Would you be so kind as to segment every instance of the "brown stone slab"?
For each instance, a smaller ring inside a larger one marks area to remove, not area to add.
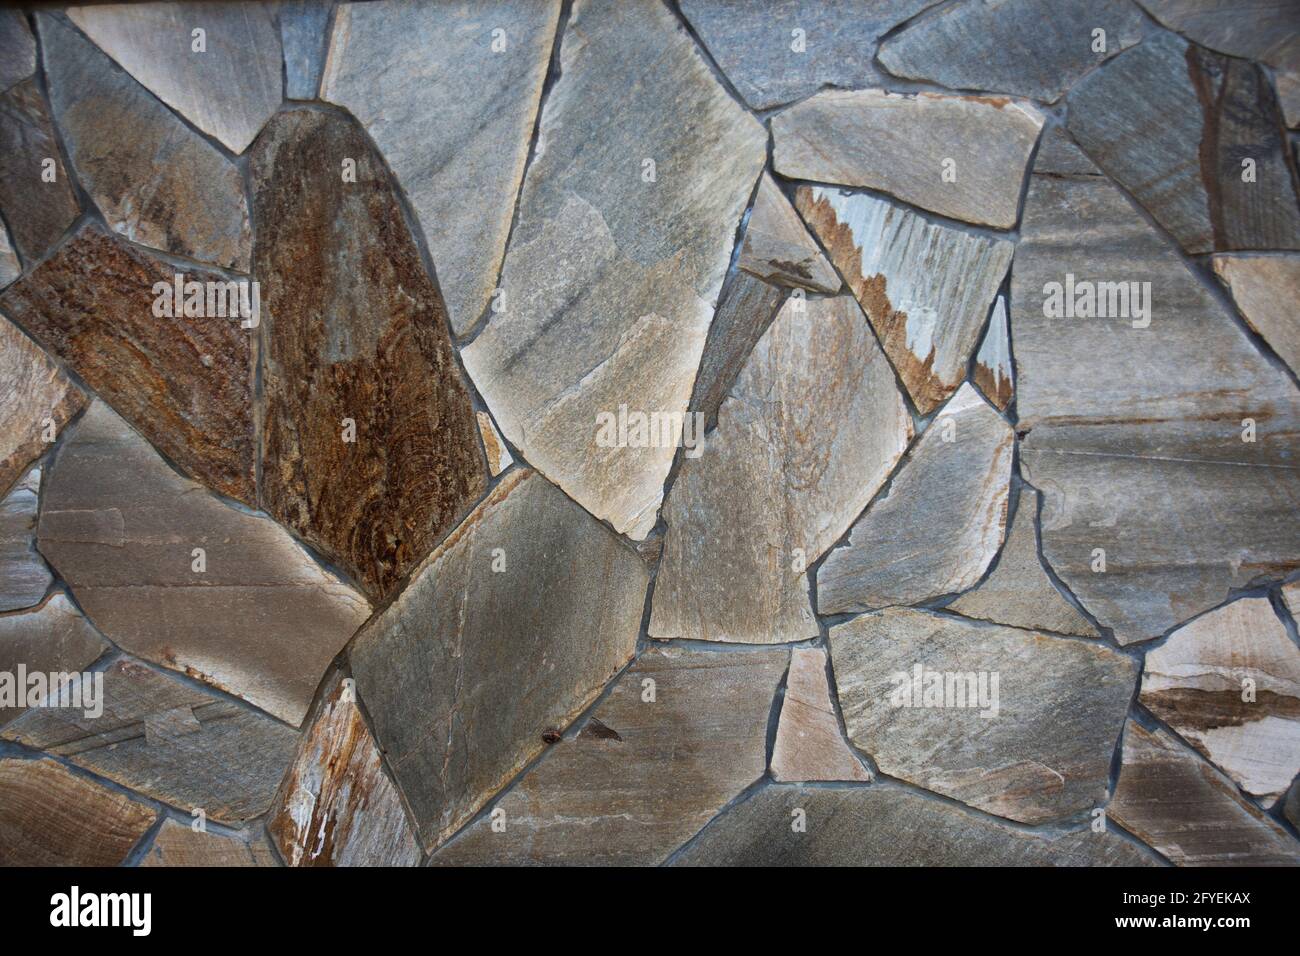
[[[842,733],[830,699],[830,691],[827,679],[827,653],[821,648],[792,648],[791,663],[771,760],[772,777],[778,781],[871,781],[872,775],[853,753]]]
[[[279,865],[269,845],[260,833],[250,832],[231,834],[214,830],[195,830],[190,826],[169,817],[164,822],[139,865],[143,867],[271,867]]]

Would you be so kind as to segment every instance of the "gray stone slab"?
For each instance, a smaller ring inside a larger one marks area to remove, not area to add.
[[[281,0],[277,8],[277,18],[284,57],[285,73],[285,96],[290,99],[307,100],[316,99],[324,66],[328,40],[327,33],[334,4],[331,0]]]
[[[996,300],[984,338],[976,355],[971,377],[974,383],[991,403],[1004,412],[1008,408],[1014,395],[1014,376],[1004,296],[999,296]]]
[[[80,213],[80,207],[57,141],[48,106],[37,79],[33,77],[18,83],[0,96],[0,154],[6,157],[0,169],[0,205],[14,245],[28,265],[44,256],[61,238]]]
[[[232,833],[219,832],[215,829],[199,830],[169,817],[165,821],[138,865],[145,867],[271,867],[279,865],[270,847],[262,835],[248,832]]]
[[[36,608],[0,615],[0,671],[12,684],[9,691],[15,696],[11,703],[0,698],[0,726],[25,712],[29,685],[21,682],[17,675],[21,666],[27,675],[73,673],[85,670],[110,647],[62,592],[55,592]]]
[[[32,607],[44,597],[53,579],[48,567],[35,549],[35,536],[39,504],[40,468],[32,470],[16,484],[0,504],[0,612]]]
[[[826,293],[836,293],[842,284],[840,278],[815,243],[789,201],[768,174],[764,173],[760,180],[759,187],[745,231],[738,262],[739,268],[772,283]]]
[[[0,11],[0,92],[4,92],[17,83],[33,75],[37,68],[35,40],[28,26],[25,12],[15,9]]]

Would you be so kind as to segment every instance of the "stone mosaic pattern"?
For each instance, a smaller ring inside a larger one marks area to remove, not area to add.
[[[784,866],[1300,866],[1300,208],[1300,14],[1294,4],[1249,0],[376,0],[48,5],[0,10],[0,866],[262,867],[555,865]]]

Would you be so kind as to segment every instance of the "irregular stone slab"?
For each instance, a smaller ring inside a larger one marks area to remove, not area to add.
[[[1293,370],[1300,375],[1300,324],[1295,321],[1295,303],[1300,297],[1300,255],[1272,256],[1231,256],[1219,255],[1212,258],[1214,271],[1230,290],[1242,315],[1246,321]]]
[[[122,649],[238,695],[291,724],[301,723],[325,668],[371,612],[360,594],[325,573],[290,535],[266,517],[234,509],[174,472],[144,441],[102,403],[95,403],[60,449],[48,474],[38,533],[38,547],[67,582],[80,605],[100,629]]]
[[[1233,56],[1263,61],[1279,69],[1300,70],[1300,9],[1289,3],[1277,3],[1270,0],[1137,0],[1149,13],[1164,25],[1201,45]]]
[[[1133,692],[1137,662],[1101,644],[996,626],[986,626],[906,608],[894,608],[857,617],[829,630],[835,683],[850,741],[873,757],[880,771],[1008,819],[1034,824],[1062,818],[1105,803],[1110,765]]]
[[[402,185],[421,224],[456,335],[472,330],[494,295],[553,46],[560,5],[556,0],[510,0],[485,6],[468,2],[429,4],[419,0],[391,0],[387,2],[339,5],[322,86],[322,98],[348,108],[366,127]],[[507,296],[506,307],[523,304]]]
[[[972,375],[973,382],[990,402],[1004,412],[1008,408],[1014,393],[1014,383],[1007,318],[1004,298],[1000,295],[996,300],[988,328],[976,357]]]
[[[480,411],[476,413],[476,418],[487,459],[490,473],[494,478],[512,465],[514,461],[513,457],[488,414]]]
[[[151,443],[184,470],[213,489],[249,505],[255,500],[254,471],[255,438],[253,408],[254,353],[249,333],[237,317],[160,318],[153,315],[156,282],[173,288],[178,274],[187,282],[228,282],[223,275],[192,267],[179,274],[173,267],[105,234],[97,225],[88,222],[58,252],[0,296],[0,307],[52,353],[72,367],[96,392],[144,433]]]
[[[869,195],[816,187],[800,187],[796,195],[797,206],[812,226],[863,307],[920,413],[927,416],[954,392],[966,377],[967,367],[994,296],[1010,265],[1014,244],[931,222],[907,209]]]
[[[639,541],[653,528],[680,432],[676,416],[685,412],[739,222],[765,160],[766,130],[718,84],[691,37],[663,5],[630,5],[610,0],[578,0],[571,14],[560,53],[561,77],[550,92],[540,129],[542,147],[528,172],[501,281],[506,303],[461,356],[502,431],[523,456],[591,513]],[[601,416],[618,416],[623,408],[667,423],[647,445],[599,441]],[[609,109],[612,89],[620,90],[618,110]]]
[[[650,637],[778,644],[818,636],[809,596],[807,569],[840,537],[881,486],[903,454],[912,435],[912,422],[889,366],[851,296],[830,299],[789,300],[755,348],[719,414],[719,425],[700,454],[685,457],[664,511],[668,529],[658,574],[649,631]]]
[[[1123,644],[1150,638],[1225,600],[1232,589],[1283,576],[1300,566],[1300,479],[1293,453],[1300,424],[1300,402],[1289,376],[1261,354],[1221,302],[1105,177],[1054,174],[1062,165],[1053,161],[1049,170],[1036,169],[1029,190],[1011,287],[1022,475],[1044,494],[1041,528],[1044,559],[1087,610]],[[1065,299],[1078,310],[1093,317],[1064,314]],[[1106,316],[1097,316],[1098,292]]]
[[[1176,630],[1163,645],[1147,653],[1140,702],[1233,778],[1245,791],[1260,797],[1265,806],[1271,806],[1286,790],[1300,769],[1300,649],[1293,643],[1267,598],[1244,598],[1204,615]]]
[[[970,385],[965,385],[926,430],[897,475],[885,497],[875,502],[853,527],[847,545],[832,551],[818,571],[818,612],[824,614],[919,603],[964,590],[978,582],[1001,547],[1005,527],[1014,439],[1010,426],[985,403]]]
[[[758,191],[744,236],[738,263],[739,268],[771,283],[828,293],[836,293],[841,285],[840,277],[826,260],[788,200],[768,174],[761,175]]]
[[[0,92],[6,91],[17,83],[35,74],[37,65],[35,40],[27,24],[26,13],[16,9],[0,11]]]
[[[102,715],[87,717],[81,708],[34,708],[7,725],[1,737],[56,755],[143,794],[184,809],[202,808],[210,819],[235,823],[258,816],[267,810],[294,751],[297,736],[290,728],[249,708],[198,689],[124,657],[103,672]],[[91,677],[82,674],[76,683],[78,687]]]
[[[987,578],[948,605],[947,609],[966,616],[1015,627],[1089,637],[1099,636],[1095,628],[1057,589],[1040,561],[1035,521],[1039,508],[1039,493],[1026,485],[1022,487],[1016,515],[997,564]]]
[[[819,648],[792,648],[791,664],[771,761],[772,778],[779,781],[870,781],[873,777],[853,753],[844,738],[830,700],[826,652]]]
[[[0,503],[0,612],[35,606],[44,597],[53,579],[47,567],[35,549],[35,535],[39,506],[40,468],[31,470]]]
[[[382,768],[380,753],[356,703],[355,689],[336,674],[324,697],[322,707],[299,744],[298,755],[283,784],[266,828],[288,866],[409,866],[418,864],[422,854],[413,828],[408,821],[397,790]]]
[[[1118,784],[1106,811],[1109,817],[1178,865],[1235,865],[1239,866],[1300,865],[1300,843],[1238,793],[1236,786],[1161,729],[1150,732],[1130,720],[1125,731],[1122,766]]]
[[[768,329],[785,299],[785,292],[742,271],[736,271],[730,276],[722,291],[719,304],[708,332],[689,408],[705,415],[706,429],[711,430],[716,426],[718,411],[757,342]]]
[[[819,787],[768,786],[714,820],[673,862],[679,866],[1142,866],[1159,865],[1156,856],[1119,836],[1082,829],[1031,833],[900,787],[882,785],[867,787]],[[806,829],[796,833],[791,826],[797,812],[802,811]]]
[[[213,146],[194,132],[72,27],[52,16],[41,15],[41,31],[51,103],[79,179],[113,230],[142,245],[247,273],[252,244],[241,172]]]
[[[764,773],[766,729],[775,693],[789,656],[782,650],[722,654],[672,648],[647,651],[619,680],[579,734],[554,743],[551,752],[500,800],[492,812],[504,811],[505,831],[493,832],[490,817],[482,818],[431,859],[434,865],[657,865]]]
[[[936,0],[778,0],[757,6],[740,0],[683,0],[680,8],[730,82],[750,106],[759,111],[808,96],[825,86],[857,87],[878,84],[883,78],[872,62],[879,38]]]
[[[7,229],[0,222],[0,288],[7,286],[22,273],[21,264],[11,242]]]
[[[564,727],[586,709],[633,654],[649,581],[648,570],[634,551],[535,472],[517,468],[504,477],[459,528],[418,569],[401,595],[359,634],[350,651],[353,672],[379,740],[428,850],[455,832],[544,748],[543,734]]]
[[[10,322],[0,316],[0,491],[11,488],[27,471],[32,462],[48,449],[67,422],[78,414],[85,405],[85,396],[43,351]]]
[[[283,0],[278,4],[277,15],[285,67],[285,96],[290,99],[307,100],[316,99],[324,66],[328,38],[326,34],[334,4],[325,0]]]
[[[0,858],[6,866],[64,866],[97,867],[118,866],[152,825],[157,815],[150,808],[83,776],[71,772],[51,759],[28,760],[4,759],[0,761]]]
[[[0,726],[26,711],[26,695],[30,686],[17,676],[21,666],[27,675],[78,672],[84,670],[111,648],[63,593],[51,594],[39,607],[15,613],[0,615],[0,673],[6,673],[13,682],[12,690],[23,697],[11,706],[0,700]]]
[[[346,569],[372,596],[383,599],[478,500],[488,479],[469,395],[455,363],[440,296],[425,270],[382,161],[355,123],[337,114],[302,108],[277,114],[249,154],[258,236],[254,267],[262,286],[265,344],[262,504],[273,516]],[[344,182],[339,170],[347,159],[355,162],[356,184]]]
[[[1044,119],[1034,107],[1000,98],[933,94],[900,94],[881,90],[825,91],[772,117],[775,171],[786,177],[882,190],[903,201],[955,219],[1009,229],[1016,223],[1024,173]],[[953,160],[954,181],[944,181],[945,160]]]
[[[237,835],[208,831],[193,831],[191,827],[167,817],[139,865],[143,867],[272,867],[279,865],[263,836],[246,833]]]
[[[1130,0],[1014,0],[992,4],[984,0],[963,0],[920,18],[880,45],[879,60],[890,73],[906,78],[933,82],[949,88],[987,90],[1053,102],[1084,74],[1143,38],[1143,17]],[[1105,30],[1104,51],[1094,51],[1094,30]]]
[[[36,76],[19,83],[0,96],[0,153],[6,157],[0,172],[0,206],[14,243],[24,260],[30,264],[45,255],[60,239],[79,214],[80,208],[57,142],[48,107]],[[48,168],[54,172],[52,182],[44,174]],[[53,160],[52,166],[47,166],[46,160]]]
[[[198,2],[149,2],[98,5],[68,8],[67,15],[86,35],[166,104],[238,155],[244,151],[282,101],[282,54],[279,36],[268,4],[253,2],[206,3]],[[206,49],[200,53],[194,49],[194,29],[205,29]]]
[[[1068,95],[1069,131],[1093,160],[1150,212],[1190,254],[1227,250],[1300,248],[1300,209],[1286,153],[1286,141],[1273,90],[1259,66],[1191,46],[1174,34],[1161,32],[1115,58],[1112,63],[1082,80]],[[1253,181],[1244,181],[1243,160],[1254,160]]]

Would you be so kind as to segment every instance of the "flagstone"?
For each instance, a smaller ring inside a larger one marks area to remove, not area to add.
[[[80,213],[80,207],[57,140],[49,109],[36,76],[15,85],[0,96],[0,153],[6,157],[0,169],[0,206],[14,246],[28,265],[42,258],[61,238]]]
[[[17,83],[33,75],[37,68],[35,40],[27,24],[26,14],[19,9],[0,10],[0,94]]]
[[[8,675],[15,698],[10,701],[0,692],[0,726],[26,711],[30,686],[19,677],[20,667],[26,675],[83,672],[111,647],[62,592],[55,592],[34,608],[0,615],[0,674]]]
[[[738,263],[740,269],[772,283],[828,293],[838,292],[842,281],[823,255],[786,197],[768,174],[764,173],[760,178],[759,187],[745,232]]]
[[[305,100],[316,100],[322,74],[329,40],[327,33],[334,4],[325,0],[283,0],[277,6],[277,17],[284,56],[285,76],[285,95],[288,99]]]
[[[190,826],[167,817],[139,865],[143,867],[273,867],[279,865],[264,837],[250,833],[229,834],[212,830],[195,830]]]
[[[1273,0],[1137,0],[1161,24],[1201,45],[1234,56],[1262,61],[1280,69],[1300,69],[1300,9],[1289,3],[1278,3]]]
[[[41,601],[53,580],[50,571],[35,549],[35,533],[39,507],[40,468],[32,470],[14,486],[0,504],[0,612],[32,607]]]
[[[1014,393],[1014,381],[1005,303],[1004,297],[998,296],[982,343],[976,355],[971,378],[974,383],[991,403],[1004,412],[1009,407]]]
[[[831,702],[827,673],[827,653],[821,648],[797,647],[793,650],[771,761],[772,777],[778,781],[870,781],[872,776],[855,755],[845,740]]]
[[[1296,322],[1295,305],[1300,298],[1300,255],[1252,256],[1217,255],[1212,258],[1214,271],[1230,290],[1240,312],[1252,329],[1260,335],[1294,372],[1300,373],[1300,323]]]

